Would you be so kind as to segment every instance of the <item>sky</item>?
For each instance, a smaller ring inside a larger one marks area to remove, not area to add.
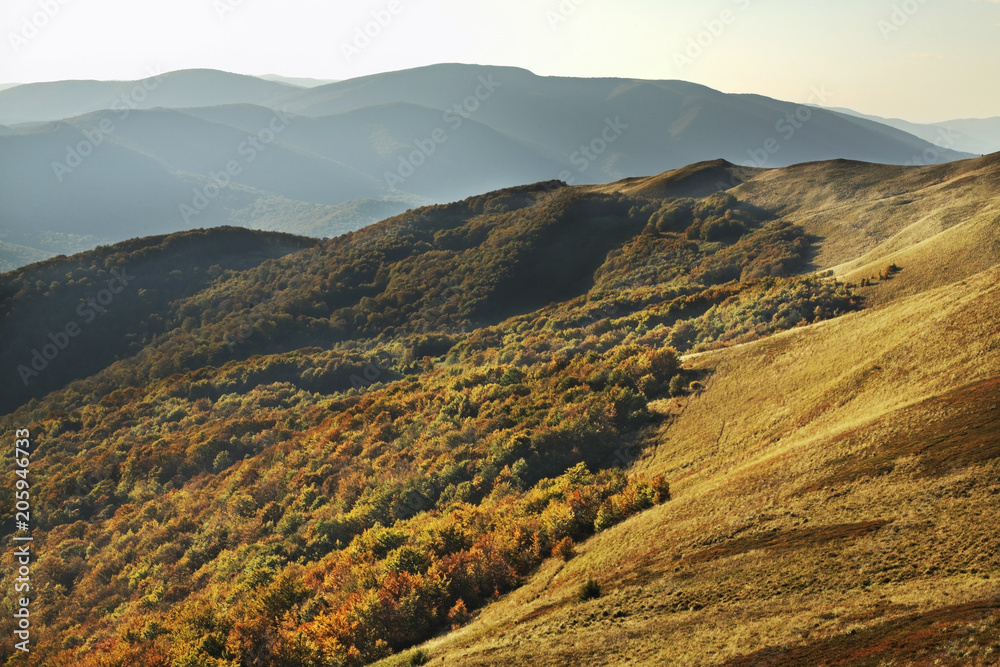
[[[809,102],[920,122],[1000,115],[1000,0],[523,0],[5,0],[0,8],[0,84],[73,79],[133,79],[185,68],[211,68],[247,74],[270,74],[340,80],[369,74],[443,62],[520,66],[541,75],[592,77],[603,76],[690,80],[725,92],[756,93],[794,102]]]

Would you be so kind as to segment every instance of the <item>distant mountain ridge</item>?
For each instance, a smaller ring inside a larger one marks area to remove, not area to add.
[[[473,98],[482,88],[483,79],[495,81],[495,91],[473,111],[475,119],[498,130],[567,156],[595,138],[605,117],[621,117],[631,131],[621,139],[632,149],[624,152],[620,143],[613,148],[619,160],[598,160],[603,176],[645,175],[719,156],[737,164],[753,162],[753,166],[786,166],[793,163],[842,157],[867,161],[903,163],[926,147],[923,142],[877,123],[864,123],[826,112],[814,115],[801,106],[756,95],[729,95],[698,84],[673,80],[661,81],[609,78],[581,79],[561,77],[541,77],[521,68],[442,65],[369,76],[293,93],[283,101],[289,111],[312,116],[330,115],[400,101],[446,110]],[[772,138],[781,148],[758,159],[758,151]],[[942,153],[943,160],[967,157],[953,151]],[[589,173],[579,180],[593,182],[597,178]],[[804,122],[793,117],[796,112],[809,117]],[[645,154],[638,152],[638,144],[645,145]]]
[[[896,128],[925,140],[937,146],[969,153],[984,155],[1000,151],[1000,116],[988,118],[955,119],[936,123],[919,124],[897,118],[888,118],[867,114],[844,108],[832,108],[837,112],[870,120]]]
[[[298,88],[288,84],[214,70],[196,69],[157,74],[135,81],[99,81],[91,80],[67,81],[26,84],[0,91],[0,124],[8,125],[61,120],[97,111],[116,109],[180,108],[238,103],[271,104]]]
[[[265,80],[283,83],[304,88],[310,88],[337,82],[339,80],[325,79],[318,79],[303,77],[289,77],[273,74],[265,74],[257,77]]]
[[[446,64],[375,75],[313,87],[209,70],[174,71],[133,82],[73,81],[23,85],[0,92],[0,188],[7,245],[0,246],[0,270],[13,268],[27,261],[133,237],[223,224],[332,237],[418,205],[459,200],[486,191],[552,179],[574,184],[598,184],[647,175],[719,158],[747,167],[779,167],[802,162],[840,158],[892,164],[912,163],[931,152],[938,163],[966,156],[870,120],[754,95],[730,95],[684,81],[542,77],[518,68]]]

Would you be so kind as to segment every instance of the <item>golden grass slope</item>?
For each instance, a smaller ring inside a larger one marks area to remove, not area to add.
[[[753,169],[718,161],[702,163],[648,178],[630,179],[596,189],[661,197],[678,196],[702,196],[721,183],[737,185],[729,190],[739,199],[776,213],[783,220],[798,224],[820,240],[814,263],[816,269],[833,269],[839,278],[855,282],[876,275],[892,262],[906,269],[896,280],[883,282],[861,292],[870,299],[869,305],[879,305],[966,278],[1000,262],[1000,153],[976,159],[925,167],[890,166],[840,160],[802,164],[780,169]]]
[[[637,196],[646,196],[654,198],[685,197],[704,197],[716,192],[721,188],[726,189],[739,185],[764,173],[763,169],[734,165],[724,160],[716,160],[691,165],[654,176],[631,178],[613,184],[590,186],[592,191],[617,192]]]
[[[1000,153],[981,158],[931,167],[907,167],[875,165],[838,160],[766,171],[731,191],[738,198],[777,212],[784,219],[804,226],[808,232],[820,238],[820,248],[815,261],[817,267],[849,271],[871,263],[884,265],[894,255],[966,222],[985,221],[996,223],[1000,217]],[[994,264],[1000,255],[993,255],[993,262],[971,264],[966,276]],[[939,285],[964,277],[946,270]],[[950,248],[944,243],[934,250],[948,256]],[[994,224],[990,239],[996,240],[998,225]],[[960,263],[964,258],[959,256],[951,259]]]
[[[788,205],[786,213],[829,233],[821,264],[832,266],[867,253],[849,272],[895,260],[905,271],[870,291],[877,307],[745,345],[691,357],[688,364],[711,373],[706,391],[679,406],[677,419],[648,434],[652,453],[636,466],[644,472],[668,474],[675,499],[590,539],[568,563],[551,559],[526,586],[486,609],[475,622],[423,647],[432,664],[477,665],[872,665],[994,665],[1000,663],[1000,531],[996,529],[1000,492],[1000,255],[990,253],[996,238],[997,156],[944,167],[920,169],[881,168],[894,182],[867,185],[868,202],[854,203],[836,187],[822,185],[822,170],[862,170],[849,164],[804,165],[796,178],[815,178],[821,191],[808,206]],[[777,170],[745,185],[741,198],[780,198],[784,185]],[[602,583],[603,597],[579,603],[578,588],[590,576]],[[850,225],[864,225],[868,235],[852,241]],[[881,199],[913,198],[915,206]]]

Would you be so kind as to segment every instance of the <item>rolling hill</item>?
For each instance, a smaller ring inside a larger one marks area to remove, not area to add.
[[[145,79],[134,81],[63,81],[25,84],[0,91],[0,123],[7,125],[62,120],[98,111],[111,110],[165,108],[180,108],[244,103],[267,105],[300,88],[284,83],[264,80],[256,77],[202,69],[155,74]]]
[[[343,164],[281,141],[261,141],[256,130],[252,135],[237,127],[210,122],[179,111],[161,109],[131,112],[123,121],[119,112],[99,112],[67,121],[36,125],[31,130],[0,137],[0,194],[4,201],[4,223],[9,241],[45,256],[70,253],[132,237],[175,232],[198,227],[234,224],[252,228],[295,231],[330,237],[389,216],[429,199],[403,193],[388,193],[379,179]],[[15,257],[4,254],[0,258],[8,270],[19,265]],[[269,121],[277,118],[274,111],[266,111]]]
[[[11,269],[29,258],[69,253],[138,236],[225,224],[330,237],[423,204],[456,201],[484,192],[536,181],[559,179],[572,185],[614,182],[718,158],[749,167],[772,167],[837,158],[903,164],[934,150],[935,163],[966,157],[885,125],[831,111],[750,95],[729,95],[687,82],[540,77],[522,69],[465,65],[439,65],[308,87],[206,70],[172,72],[136,82],[73,81],[23,85],[0,92],[0,197],[5,203],[7,241],[26,251],[0,247],[0,265]],[[179,212],[213,191],[212,178],[234,162],[241,174],[195,214]]]
[[[37,637],[34,655],[55,665],[400,664],[514,665],[613,664],[771,665],[992,664],[1000,647],[1000,545],[991,519],[997,496],[1000,269],[1000,154],[940,166],[902,167],[839,160],[757,170],[717,159],[650,177],[571,187],[552,180],[407,212],[362,230],[320,241],[226,227],[133,241],[0,274],[2,363],[13,375],[0,394],[3,427],[31,432]],[[92,302],[116,280],[129,283],[98,310]],[[12,504],[14,472],[0,492]],[[32,349],[43,355],[44,368],[32,368]]]

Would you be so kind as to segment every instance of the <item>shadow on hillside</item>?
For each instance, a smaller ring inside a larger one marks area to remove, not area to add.
[[[948,606],[882,623],[865,630],[850,632],[803,645],[772,647],[724,663],[726,667],[788,667],[899,664],[933,665],[938,664],[954,664],[950,648],[961,640],[963,649],[967,651],[976,645],[985,646],[996,642],[1000,634],[996,622],[1000,614],[1000,596],[963,604]],[[988,621],[988,627],[982,630],[975,629]],[[808,630],[802,636],[808,638]]]

